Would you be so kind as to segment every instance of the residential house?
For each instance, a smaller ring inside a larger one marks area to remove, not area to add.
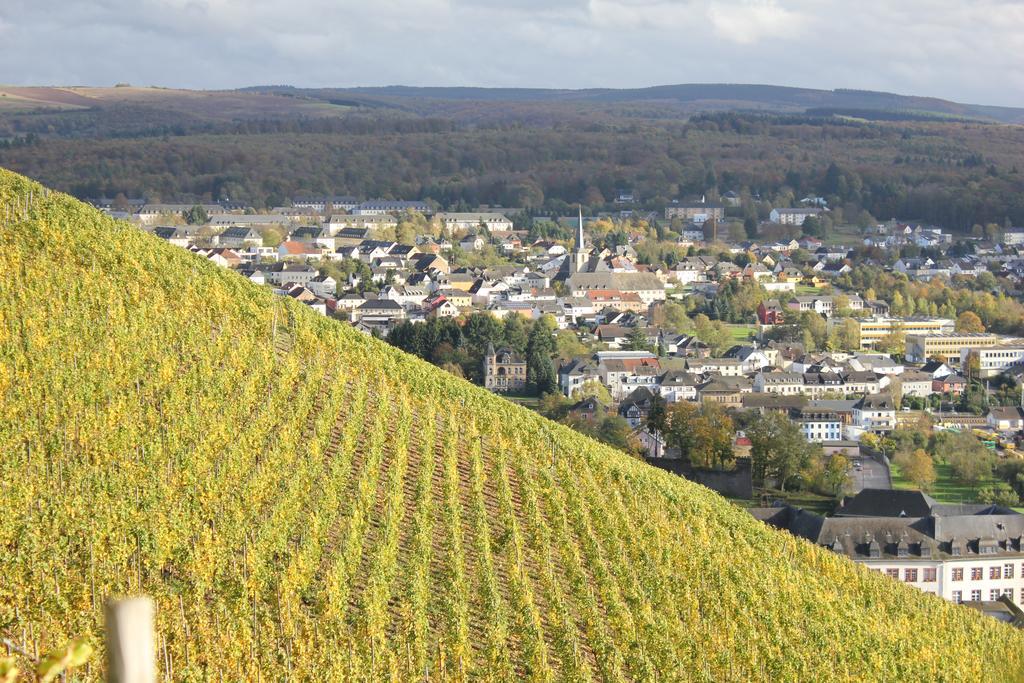
[[[883,433],[891,431],[896,428],[896,409],[892,396],[887,394],[866,395],[854,404],[853,424],[866,432],[877,433]]]
[[[933,384],[932,389],[933,393],[948,394],[954,396],[959,396],[966,390],[968,382],[962,375],[954,373],[933,379]]]
[[[325,249],[310,243],[293,241],[284,241],[278,247],[277,253],[280,259],[308,259],[321,260],[325,254]]]
[[[925,398],[931,395],[933,391],[934,378],[930,374],[918,371],[910,370],[899,375],[899,380],[903,398],[912,397]]]
[[[703,402],[710,402],[719,403],[728,407],[741,407],[743,394],[751,392],[751,381],[744,377],[713,376],[698,388],[698,401]]]
[[[686,369],[691,372],[706,375],[719,375],[725,377],[739,377],[745,374],[744,369],[744,365],[741,360],[733,358],[692,358],[686,360]]]
[[[785,323],[785,316],[783,308],[778,299],[763,300],[758,306],[757,313],[758,320],[761,325],[772,326]]]
[[[593,396],[589,396],[577,402],[568,409],[568,415],[586,422],[596,422],[608,414],[609,408]]]
[[[332,277],[328,275],[318,275],[306,284],[306,287],[317,296],[323,298],[335,298],[337,291],[337,281]]]
[[[166,241],[175,246],[186,248],[194,244],[198,235],[198,231],[194,228],[190,227],[182,227],[160,226],[152,229],[152,233],[157,237]]]
[[[668,403],[676,403],[682,401],[697,401],[698,388],[702,383],[698,375],[684,371],[674,370],[664,373],[659,379],[657,385],[658,394]]]

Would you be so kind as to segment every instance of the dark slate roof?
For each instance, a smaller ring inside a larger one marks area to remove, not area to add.
[[[841,506],[836,512],[836,516],[851,517],[924,517],[929,515],[936,504],[935,500],[920,491],[905,490],[869,489],[861,490],[856,496],[846,498]]]
[[[372,310],[385,309],[399,310],[402,308],[399,303],[390,299],[378,299],[376,300],[369,300],[358,307],[361,309],[374,309]]]
[[[854,407],[863,410],[888,411],[895,410],[895,405],[891,396],[887,394],[872,394],[865,396],[856,403]]]
[[[641,386],[631,392],[623,401],[620,407],[620,412],[622,412],[631,405],[638,405],[644,407],[649,407],[654,398],[653,393],[646,386]]]

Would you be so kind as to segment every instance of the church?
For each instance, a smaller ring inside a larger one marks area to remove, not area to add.
[[[616,256],[607,250],[597,253],[587,248],[583,227],[582,209],[580,208],[574,250],[566,256],[559,276],[564,279],[572,297],[586,297],[588,292],[615,290],[624,293],[636,293],[646,305],[665,300],[665,284],[654,273],[645,271],[622,271],[614,268],[608,263]]]

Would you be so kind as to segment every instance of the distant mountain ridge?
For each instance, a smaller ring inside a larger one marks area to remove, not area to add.
[[[678,84],[629,89],[577,89],[442,87],[392,86],[327,89],[287,88],[293,92],[307,94],[327,91],[394,100],[411,99],[494,102],[608,103],[651,102],[672,103],[689,111],[760,110],[782,113],[801,113],[811,109],[852,109],[924,113],[952,117],[977,119],[1018,124],[1024,123],[1024,108],[960,103],[933,97],[903,95],[892,93],[845,89],[828,90],[756,84]],[[262,92],[283,91],[281,86],[258,86],[247,90]]]
[[[1009,124],[1024,124],[1024,108],[959,103],[939,98],[847,89],[826,90],[757,84],[679,84],[626,89],[603,88],[575,89],[392,86],[336,88],[303,88],[287,85],[262,85],[229,90],[192,90],[152,87],[26,87],[0,86],[0,121],[41,114],[63,117],[65,121],[86,119],[101,112],[107,129],[116,124],[136,129],[140,123],[174,126],[182,123],[334,117],[354,111],[388,110],[399,116],[422,116],[468,122],[487,120],[514,120],[534,123],[587,115],[622,115],[669,119],[716,112],[755,112],[823,117],[960,119]],[[18,130],[32,130],[35,123],[22,121],[14,127]],[[84,125],[77,122],[70,126],[80,134]]]

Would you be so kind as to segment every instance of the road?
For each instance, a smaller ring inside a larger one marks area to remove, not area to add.
[[[852,465],[850,471],[850,478],[853,496],[864,488],[892,489],[890,474],[888,468],[867,456],[852,458]],[[861,465],[860,470],[856,466],[857,462]]]

